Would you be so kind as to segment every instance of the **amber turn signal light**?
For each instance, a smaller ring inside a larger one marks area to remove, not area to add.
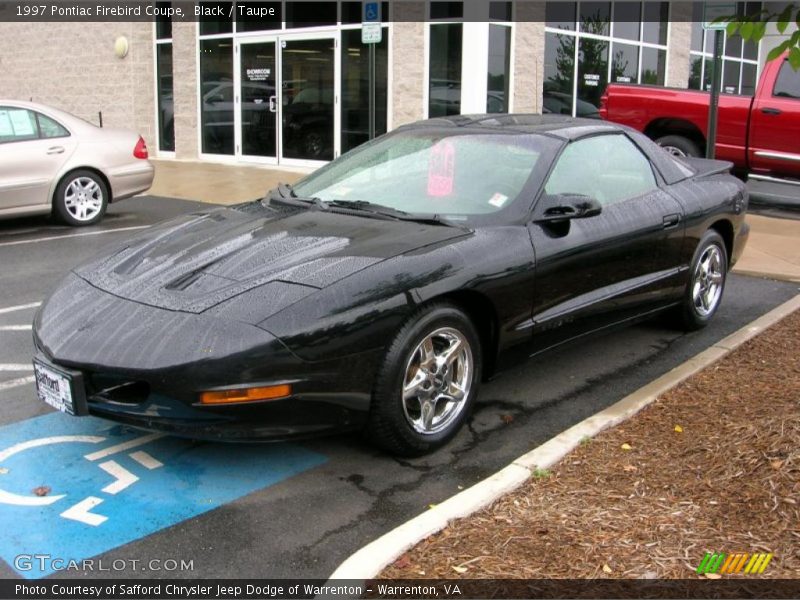
[[[215,405],[246,402],[251,402],[284,398],[291,395],[291,386],[287,384],[280,385],[215,391],[208,391],[200,393],[200,403],[206,405]]]

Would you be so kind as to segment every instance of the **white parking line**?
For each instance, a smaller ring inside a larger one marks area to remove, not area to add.
[[[4,364],[0,363],[0,372],[9,371],[32,371],[33,369],[32,365],[26,364]]]
[[[11,325],[7,326],[0,326],[0,331],[28,331],[32,330],[32,325]]]
[[[131,458],[143,466],[150,470],[152,470],[163,466],[163,463],[154,458],[145,451],[139,451],[129,454]]]
[[[10,389],[31,383],[35,382],[35,376],[26,377],[0,382],[0,391]]]
[[[129,471],[115,461],[111,460],[99,464],[98,466],[103,470],[114,477],[115,481],[109,484],[102,489],[103,492],[114,495],[140,480],[139,477]]]
[[[57,236],[49,236],[40,238],[5,242],[0,242],[0,247],[37,243],[58,240],[80,237],[100,235],[110,233],[138,230],[150,227],[150,225],[143,225],[141,226],[123,227],[105,230]]]
[[[90,496],[60,514],[61,517],[81,522],[93,526],[98,526],[107,520],[108,517],[90,512],[91,510],[103,502],[103,499]]]
[[[150,434],[113,446],[83,456],[90,461],[94,461],[111,455],[117,453],[143,445],[165,436],[165,434],[157,433]]]
[[[34,302],[31,303],[3,308],[0,309],[0,314],[8,313],[26,309],[35,308],[41,305],[41,302]]]

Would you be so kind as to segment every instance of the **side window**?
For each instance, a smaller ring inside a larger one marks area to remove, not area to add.
[[[15,142],[37,139],[39,137],[37,124],[35,114],[25,109],[10,107],[4,107],[0,106],[0,143]]]
[[[640,196],[658,187],[651,164],[641,151],[623,134],[611,134],[591,137],[570,143],[561,155],[549,178],[545,188],[546,194],[581,194],[595,198],[604,206]]]
[[[775,84],[773,92],[773,97],[780,97],[796,99],[800,99],[800,71],[795,71],[791,66],[787,59],[782,65]]]
[[[40,134],[42,138],[54,138],[67,137],[71,134],[64,127],[54,120],[40,113],[35,113],[38,120]]]

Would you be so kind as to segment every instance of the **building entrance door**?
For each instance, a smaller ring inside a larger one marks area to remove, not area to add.
[[[336,57],[337,40],[334,34],[309,36],[301,34],[242,40],[237,41],[236,98],[237,156],[244,160],[275,164],[314,166],[333,159],[339,146],[338,123],[338,67]]]

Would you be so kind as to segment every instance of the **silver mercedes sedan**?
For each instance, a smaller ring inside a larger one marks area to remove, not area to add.
[[[148,158],[148,152],[144,139],[138,134],[129,130],[99,127],[63,111],[36,103],[0,99],[0,218],[51,213],[67,224],[75,226],[91,225],[102,219],[108,204],[145,191],[152,185],[154,169]]]

